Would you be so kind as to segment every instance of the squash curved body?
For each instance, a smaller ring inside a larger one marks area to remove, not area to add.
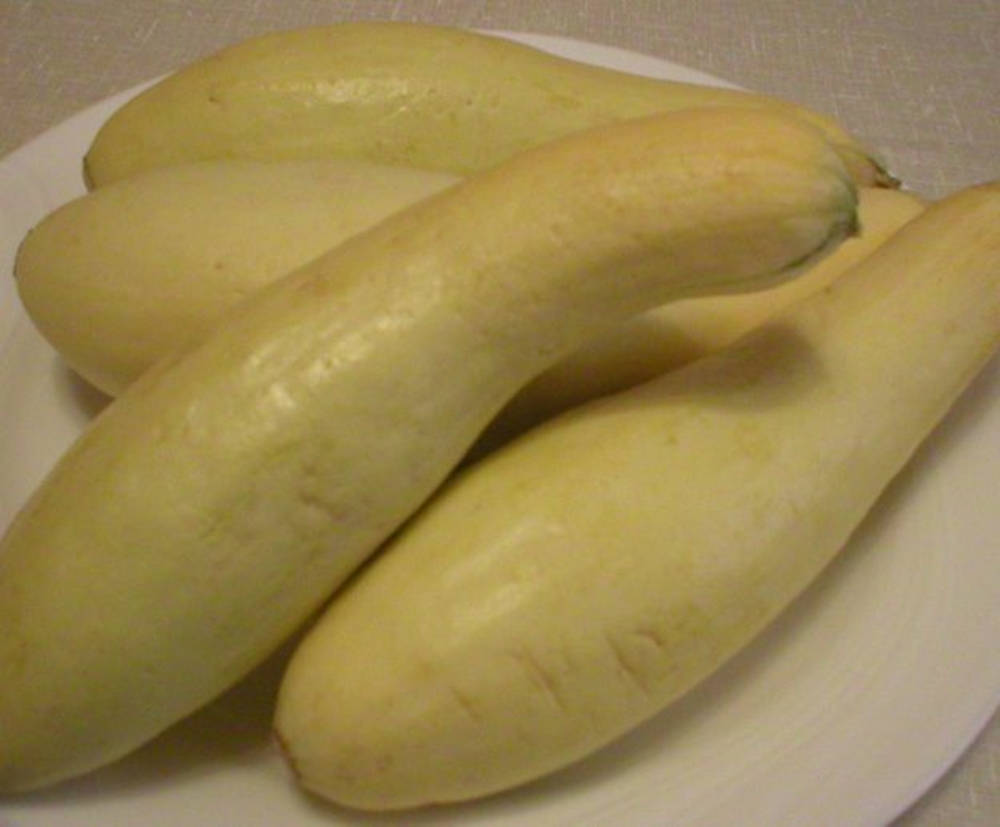
[[[506,39],[443,26],[389,22],[358,22],[273,33],[239,43],[166,77],[115,113],[99,131],[85,158],[86,177],[95,187],[153,166],[219,157],[265,159],[339,156],[465,174],[483,170],[524,149],[567,134],[614,121],[680,109],[709,106],[755,107],[794,116],[819,128],[835,144],[860,185],[887,181],[886,175],[863,147],[830,118],[776,98],[733,90],[652,79],[577,63]]]
[[[225,690],[285,640],[436,488],[498,409],[525,381],[605,326],[678,296],[762,286],[789,275],[788,268],[839,240],[854,227],[856,195],[843,164],[816,131],[771,113],[714,109],[663,115],[578,134],[530,151],[414,205],[328,252],[235,307],[207,338],[159,363],[104,410],[61,460],[13,521],[0,546],[0,790],[38,787],[115,760]]]
[[[931,207],[841,280],[728,348],[632,390],[581,407],[535,429],[454,478],[334,601],[296,650],[280,691],[275,726],[292,766],[305,788],[338,803],[365,809],[397,809],[488,795],[550,772],[590,753],[658,711],[709,674],[747,643],[807,586],[839,550],[878,496],[1000,343],[1000,184],[966,191]]]

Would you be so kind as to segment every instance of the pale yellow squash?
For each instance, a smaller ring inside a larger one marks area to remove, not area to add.
[[[269,162],[218,160],[154,169],[91,192],[57,209],[31,230],[18,250],[15,267],[19,296],[33,323],[73,369],[105,393],[117,395],[152,364],[188,340],[201,338],[225,310],[264,286],[394,212],[457,181],[456,176],[352,160],[325,160]]]
[[[502,38],[448,27],[383,21],[347,23],[272,33],[239,43],[179,70],[145,91],[114,114],[99,131],[85,158],[88,181],[95,187],[150,167],[210,158],[295,158],[345,156],[465,174],[485,169],[527,147],[603,123],[677,109],[706,106],[750,106],[785,113],[817,126],[837,147],[860,184],[887,183],[888,178],[870,153],[829,117],[772,97],[733,90],[653,79],[578,63]]]
[[[0,544],[0,791],[42,786],[107,763],[130,751],[235,682],[284,640],[433,492],[502,404],[530,378],[605,327],[675,296],[762,286],[789,275],[787,268],[834,244],[856,225],[856,195],[844,164],[817,132],[792,119],[758,111],[715,108],[667,114],[580,133],[524,153],[398,213],[239,304],[203,341],[150,369],[95,420],[19,513]]]
[[[568,765],[638,724],[691,688],[752,639],[822,570],[952,402],[1000,344],[1000,185],[971,189],[932,206],[850,273],[726,350],[627,392],[592,403],[537,428],[454,479],[335,600],[295,653],[280,692],[275,726],[291,764],[304,787],[332,801],[364,809],[396,809],[492,794]]]

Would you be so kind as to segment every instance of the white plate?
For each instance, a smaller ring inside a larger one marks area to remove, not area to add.
[[[762,638],[698,690],[617,744],[564,772],[515,792],[477,803],[398,817],[362,816],[315,803],[294,791],[268,737],[268,702],[281,665],[276,661],[219,701],[114,767],[46,793],[0,802],[2,827],[240,825],[244,827],[356,824],[461,825],[827,825],[869,827],[886,823],[920,795],[963,751],[1000,702],[1000,567],[996,554],[1000,522],[994,470],[1000,466],[1000,363],[995,359],[885,496],[832,569]],[[81,193],[80,160],[98,125],[136,89],[97,104],[0,161],[0,526],[4,526],[41,477],[101,404],[100,397],[71,376],[27,322],[9,278],[16,247],[27,230],[52,208]],[[551,37],[515,35],[519,39],[578,59],[654,76],[723,85],[721,81],[668,62],[611,48]]]

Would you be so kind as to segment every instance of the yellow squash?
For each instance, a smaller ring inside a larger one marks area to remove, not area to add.
[[[0,790],[35,788],[91,769],[125,754],[239,679],[296,629],[365,558],[412,514],[454,466],[492,415],[526,380],[609,324],[678,296],[762,286],[789,275],[787,268],[834,244],[854,227],[856,194],[841,160],[815,130],[773,113],[715,108],[666,114],[576,134],[527,152],[406,209],[242,302],[202,342],[156,365],[113,402],[70,449],[9,527],[0,550]]]
[[[52,212],[29,233],[19,249],[14,269],[20,298],[33,322],[73,369],[107,394],[117,395],[152,364],[188,340],[201,338],[225,310],[270,282],[398,210],[455,182],[455,176],[344,159],[282,162],[208,161],[150,170],[85,195]]]
[[[881,492],[1000,343],[1000,184],[969,190],[931,207],[846,276],[729,348],[630,391],[586,405],[530,432],[451,481],[366,570],[338,595],[293,656],[279,695],[276,727],[291,764],[304,787],[335,802],[366,809],[395,809],[483,796],[528,781],[581,758],[649,717],[704,678],[749,641],[811,582],[842,546]]]
[[[86,178],[96,187],[151,167],[210,158],[295,158],[345,156],[465,174],[487,168],[523,149],[566,134],[612,121],[677,109],[706,106],[747,106],[785,113],[817,126],[834,142],[860,184],[887,182],[888,178],[866,150],[831,118],[771,97],[732,90],[652,79],[582,64],[501,38],[447,27],[389,22],[358,22],[272,33],[242,42],[176,72],[139,95],[113,115],[98,133],[85,158]]]

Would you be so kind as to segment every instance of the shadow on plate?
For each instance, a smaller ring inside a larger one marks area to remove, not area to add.
[[[271,721],[274,703],[281,676],[293,649],[290,642],[238,684],[211,703],[175,725],[130,755],[111,765],[48,790],[19,797],[19,805],[55,803],[66,804],[82,804],[89,800],[144,792],[159,787],[175,787],[189,779],[241,764],[254,764],[276,752],[271,737]]]
[[[73,409],[79,416],[88,421],[95,417],[112,402],[113,398],[95,387],[66,365],[59,359],[56,368],[55,382]]]

